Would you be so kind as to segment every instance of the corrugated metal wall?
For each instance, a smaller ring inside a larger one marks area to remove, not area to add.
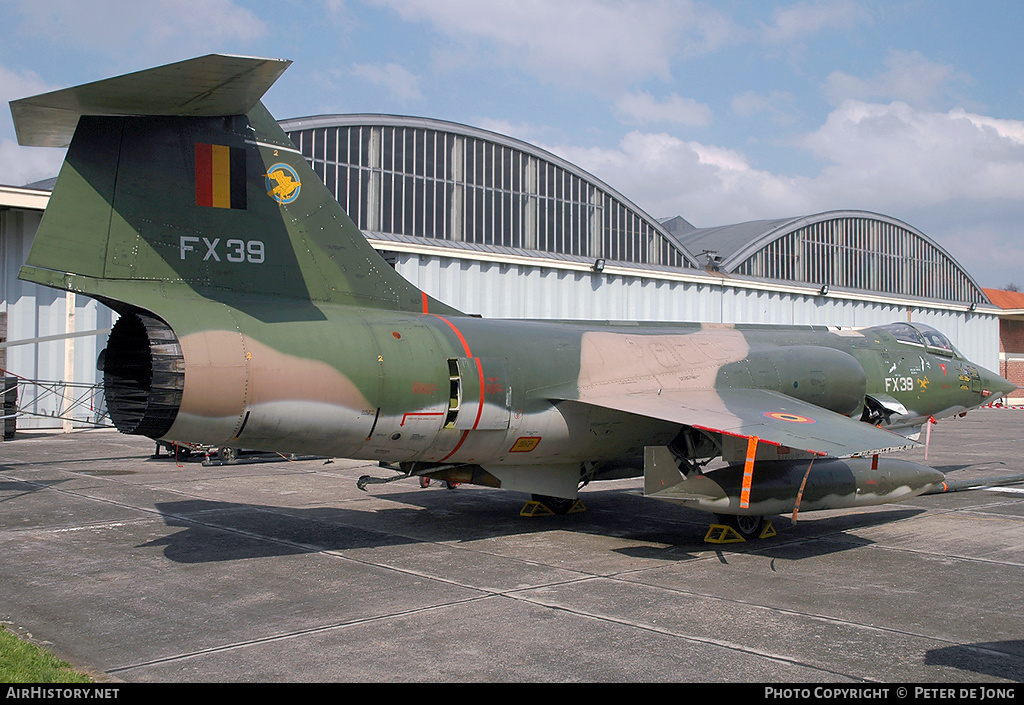
[[[872,326],[907,320],[927,324],[945,333],[965,356],[991,370],[999,370],[999,323],[996,314],[984,311],[972,312],[936,304],[936,308],[844,298],[834,292],[825,297],[810,289],[805,293],[755,288],[753,284],[709,275],[706,281],[660,279],[648,276],[601,273],[544,266],[490,262],[409,252],[396,253],[396,269],[425,292],[467,313],[498,318],[590,319],[712,322],[727,323],[810,324],[855,327]]]
[[[71,389],[75,399],[83,398],[83,403],[75,407],[71,415],[76,420],[94,420],[103,396],[86,399],[87,387],[102,381],[96,366],[98,352],[106,345],[106,335],[101,335],[11,347],[7,347],[7,369],[15,375],[46,384],[21,387],[19,404],[32,414],[19,417],[18,428],[60,428],[63,422],[57,417],[65,404],[60,395],[48,391],[67,379],[65,372],[65,346],[70,342],[74,347],[74,384],[79,385]],[[64,292],[21,281],[16,276],[25,260],[42,215],[41,211],[11,209],[0,211],[0,310],[8,313],[8,338],[10,342],[66,333],[67,297]],[[76,331],[86,331],[110,328],[117,314],[85,296],[74,296]]]

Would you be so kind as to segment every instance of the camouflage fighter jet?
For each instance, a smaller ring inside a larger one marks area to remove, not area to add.
[[[877,455],[914,444],[888,429],[915,429],[928,419],[961,413],[1014,389],[1007,381],[969,362],[935,330],[910,323],[860,330],[742,325],[491,320],[468,316],[432,298],[404,279],[374,251],[259,100],[290,61],[212,55],[11,102],[20,144],[70,147],[20,278],[93,297],[120,313],[100,360],[110,417],[120,430],[164,441],[385,461],[409,475],[529,492],[556,511],[564,511],[591,480],[645,475],[645,494],[723,515],[752,536],[766,514],[886,503],[918,494],[943,478],[930,467]]]

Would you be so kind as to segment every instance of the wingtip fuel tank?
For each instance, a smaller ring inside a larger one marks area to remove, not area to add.
[[[915,462],[892,457],[878,456],[859,458],[814,458],[801,461],[763,461],[755,466],[748,506],[741,506],[744,465],[735,464],[685,477],[678,470],[678,464],[666,448],[648,448],[646,454],[645,479],[645,496],[719,514],[744,515],[768,515],[790,513],[799,505],[800,512],[880,505],[911,498],[929,491],[943,482],[945,476],[938,470]]]

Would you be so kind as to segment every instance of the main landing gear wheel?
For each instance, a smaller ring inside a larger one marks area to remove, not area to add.
[[[573,499],[533,494],[532,500],[540,503],[546,507],[555,514],[567,514],[573,507],[577,500]]]
[[[424,476],[419,476],[419,486],[422,488],[428,488],[431,484],[432,478]],[[445,481],[445,485],[447,489],[452,490],[456,489],[462,484],[459,482],[449,481]]]
[[[717,523],[728,526],[733,529],[747,541],[760,538],[765,522],[765,516],[730,515],[717,515]]]

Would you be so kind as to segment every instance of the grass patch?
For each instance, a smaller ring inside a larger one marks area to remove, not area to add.
[[[85,675],[77,672],[67,663],[59,659],[47,650],[32,643],[21,639],[7,629],[0,627],[0,682],[11,683],[92,683],[92,679]]]

